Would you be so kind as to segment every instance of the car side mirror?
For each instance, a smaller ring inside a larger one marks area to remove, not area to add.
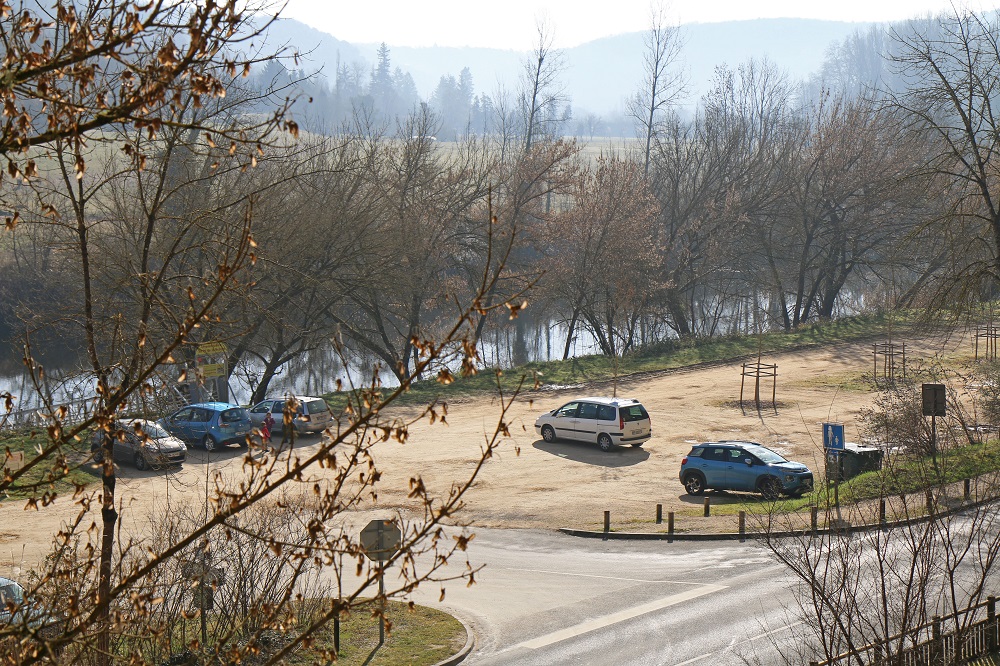
[[[753,460],[750,458],[746,458],[744,461],[748,467],[752,466],[753,464]]]

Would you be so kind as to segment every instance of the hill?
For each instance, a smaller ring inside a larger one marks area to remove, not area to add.
[[[734,67],[751,58],[768,58],[795,79],[807,77],[818,69],[829,46],[871,24],[800,19],[759,19],[755,20],[685,25],[680,28],[684,45],[681,56],[689,81],[688,104],[693,105],[709,89],[715,68],[725,64]],[[564,79],[576,115],[584,111],[607,114],[620,108],[625,97],[636,90],[642,77],[643,32],[634,32],[595,40],[564,51],[566,68]],[[470,68],[477,93],[492,92],[500,85],[510,90],[516,85],[524,53],[511,50],[443,47],[396,47],[389,44],[392,64],[411,74],[422,97],[428,99],[442,75],[458,75],[463,67]],[[350,44],[295,20],[282,19],[272,32],[271,41],[295,45],[304,53],[303,67],[308,71],[322,70],[332,79],[338,62],[360,63],[368,70],[374,62],[378,44]]]

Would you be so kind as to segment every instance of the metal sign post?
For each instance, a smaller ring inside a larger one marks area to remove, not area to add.
[[[946,387],[942,384],[922,384],[922,412],[924,416],[931,416],[931,452],[936,462],[937,451],[936,440],[936,416],[946,416]]]
[[[835,466],[834,491],[834,504],[838,511],[838,520],[839,518],[839,485],[842,474],[842,463],[841,456],[845,448],[844,433],[844,425],[839,423],[823,423],[823,441],[826,458],[827,468],[833,459]]]
[[[385,608],[384,603],[384,563],[398,552],[402,537],[402,533],[394,521],[377,519],[371,521],[362,531],[360,535],[360,542],[365,554],[368,559],[378,562],[378,577],[380,602],[382,606],[379,627],[379,647],[384,643],[385,624],[384,613]]]

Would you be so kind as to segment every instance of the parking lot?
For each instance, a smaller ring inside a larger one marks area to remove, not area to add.
[[[612,394],[612,384],[532,391],[519,398],[509,416],[511,437],[485,465],[478,482],[468,495],[463,520],[494,528],[593,528],[603,523],[603,511],[611,511],[615,526],[652,521],[657,503],[666,511],[697,513],[704,500],[686,496],[677,476],[681,459],[695,441],[745,438],[758,441],[818,471],[822,469],[822,421],[844,422],[848,442],[857,440],[856,415],[870,400],[870,394],[844,388],[872,369],[872,343],[846,343],[832,347],[791,352],[768,357],[778,365],[777,390],[778,409],[742,410],[738,405],[741,363],[735,362],[641,377],[618,383],[618,396],[639,398],[650,413],[654,437],[641,448],[620,447],[604,453],[595,445],[571,442],[545,443],[534,431],[535,416],[578,396]],[[451,403],[446,425],[424,421],[413,426],[405,445],[391,440],[377,446],[377,463],[383,475],[376,512],[414,508],[408,498],[410,477],[420,474],[430,490],[445,495],[453,483],[467,477],[499,415],[499,406],[488,396]],[[182,469],[168,474],[124,466],[117,490],[125,511],[122,525],[141,524],[156,503],[186,501],[203,496],[207,469],[220,469],[231,475],[240,474],[243,449],[233,446],[210,453],[194,448]],[[36,513],[23,511],[23,503],[8,501],[0,505],[0,569],[32,564],[44,554],[60,523],[80,511],[68,496]],[[970,354],[969,342],[954,339],[907,342],[910,358],[933,353]],[[308,450],[319,442],[317,435],[300,439],[295,448]],[[393,413],[404,416],[417,413],[416,408],[399,408]]]

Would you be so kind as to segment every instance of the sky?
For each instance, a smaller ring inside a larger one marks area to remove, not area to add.
[[[648,29],[651,9],[650,0],[614,0],[601,4],[567,0],[504,0],[497,2],[458,0],[432,0],[428,3],[409,0],[380,0],[376,2],[357,0],[288,0],[283,16],[298,20],[342,40],[357,44],[385,42],[391,46],[475,46],[529,51],[538,41],[537,24],[541,21],[548,25],[556,48],[568,48],[602,37]],[[667,14],[674,23],[703,23],[761,18],[806,18],[857,22],[902,20],[946,10],[953,4],[947,0],[834,0],[830,2],[804,2],[797,0],[677,0],[667,7]],[[1000,6],[1000,0],[974,0],[970,3],[955,2],[976,10],[993,9]]]

